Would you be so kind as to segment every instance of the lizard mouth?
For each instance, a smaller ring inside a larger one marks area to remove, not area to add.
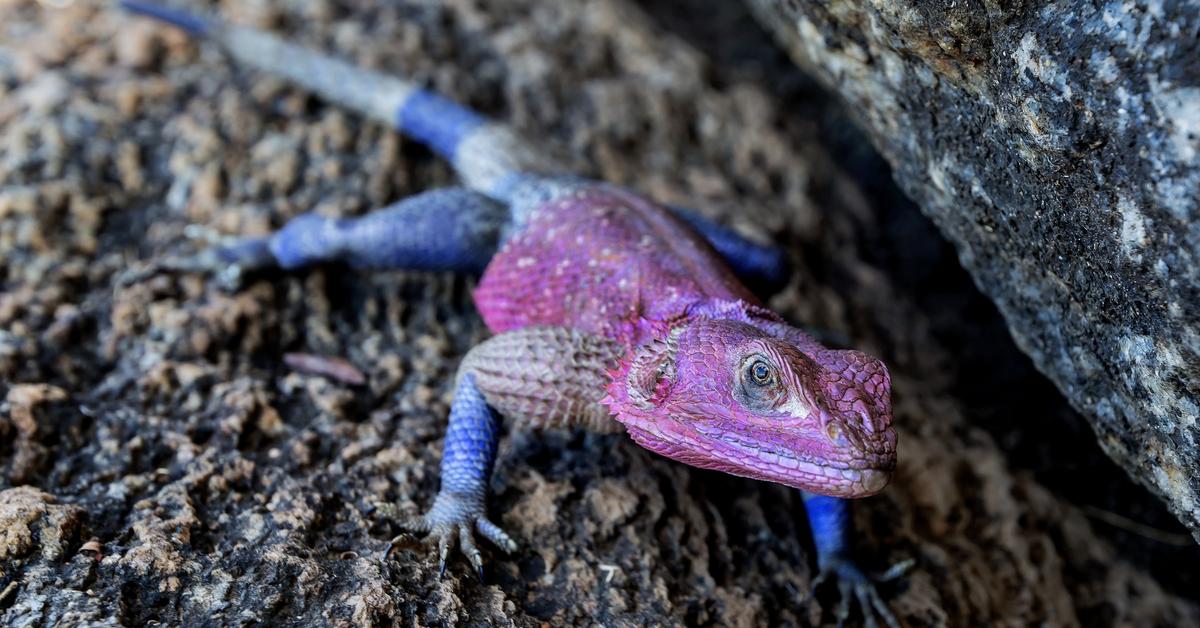
[[[792,449],[780,445],[769,436],[747,440],[746,435],[720,426],[694,425],[695,431],[712,441],[719,441],[724,447],[725,456],[735,452],[741,455],[731,456],[746,468],[748,475],[815,493],[844,497],[865,497],[879,492],[889,483],[895,464],[894,454],[859,452],[852,458],[846,456],[846,451],[839,452],[839,456],[821,456],[819,461],[814,457],[798,456]]]
[[[894,454],[870,454],[866,458],[825,460],[818,462],[810,458],[802,458],[783,447],[773,446],[769,439],[746,440],[745,436],[716,426],[690,425],[692,435],[674,434],[627,423],[626,428],[631,437],[645,448],[689,465],[780,484],[818,494],[848,498],[865,497],[879,492],[889,483],[895,463]]]

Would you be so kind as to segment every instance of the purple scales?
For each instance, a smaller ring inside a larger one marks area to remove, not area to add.
[[[895,463],[895,435],[890,426],[890,385],[884,365],[860,352],[828,350],[760,305],[705,240],[667,210],[636,195],[602,184],[572,184],[531,210],[527,223],[505,243],[486,269],[474,297],[488,328],[501,335],[532,327],[559,326],[611,341],[605,396],[599,400],[645,448],[686,463],[832,495],[860,497],[882,490]],[[563,359],[529,354],[527,363],[563,364]],[[747,370],[758,366],[768,369],[764,382],[755,382]]]
[[[626,346],[638,345],[660,335],[672,321],[687,316],[689,309],[702,302],[716,300],[758,302],[723,263],[712,263],[718,258],[712,248],[687,225],[658,206],[632,194],[606,186],[580,184],[534,210],[524,228],[510,238],[489,264],[475,293],[476,305],[488,326],[495,334],[532,325],[562,325],[617,341]]]

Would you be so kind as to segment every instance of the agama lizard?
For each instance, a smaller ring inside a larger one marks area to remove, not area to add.
[[[888,483],[897,458],[887,369],[879,360],[857,351],[828,349],[763,306],[738,278],[771,283],[786,275],[782,252],[754,243],[685,209],[667,208],[620,187],[556,173],[554,163],[513,131],[407,81],[356,67],[254,30],[232,26],[150,3],[125,0],[123,8],[167,22],[220,45],[238,62],[291,80],[334,102],[391,126],[420,141],[452,164],[466,187],[426,192],[355,219],[332,219],[313,214],[299,215],[270,237],[241,239],[211,248],[174,267],[214,272],[230,279],[261,268],[291,269],[338,260],[356,267],[483,272],[473,297],[493,337],[469,351],[459,369],[441,466],[441,488],[430,510],[407,527],[436,537],[441,570],[455,543],[482,576],[482,558],[473,538],[476,532],[508,552],[516,543],[486,516],[486,493],[496,454],[499,416],[534,427],[567,425],[607,431],[624,429],[641,447],[690,465],[778,483],[802,490],[818,553],[819,582],[834,576],[843,597],[835,613],[840,624],[848,617],[852,592],[870,626],[877,615],[890,625],[897,623],[868,578],[850,559],[848,499],[873,495]]]

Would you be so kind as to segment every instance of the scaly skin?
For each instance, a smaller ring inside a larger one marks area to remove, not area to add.
[[[562,326],[612,340],[620,348],[602,401],[639,444],[655,452],[692,465],[778,483],[827,495],[861,498],[883,489],[894,467],[896,436],[891,426],[890,385],[884,364],[857,351],[830,351],[759,304],[702,238],[659,206],[621,189],[580,183],[536,208],[524,229],[509,240],[486,268],[474,298],[487,325],[495,334],[533,326]],[[768,369],[762,383],[756,382],[751,370],[759,364]]]
[[[836,577],[843,597],[835,616],[844,623],[853,592],[868,623],[897,623],[848,553],[849,515],[846,498],[865,497],[884,489],[896,464],[896,434],[891,425],[890,380],[882,362],[858,351],[830,350],[764,307],[738,277],[766,285],[779,284],[787,272],[782,255],[682,209],[663,207],[625,189],[553,174],[552,161],[509,129],[404,80],[364,70],[249,29],[230,27],[174,10],[131,0],[120,4],[215,41],[240,62],[293,80],[332,100],[417,138],[451,162],[469,188],[427,192],[356,219],[336,220],[312,214],[300,216],[270,237],[227,243],[188,259],[163,262],[161,269],[210,271],[233,281],[260,267],[294,268],[335,260],[366,268],[410,268],[484,273],[473,297],[493,337],[471,350],[460,367],[442,463],[442,488],[430,511],[407,525],[438,539],[441,570],[456,543],[482,576],[482,559],[473,539],[476,532],[509,552],[516,543],[486,517],[486,492],[495,457],[500,416],[532,426],[574,425],[602,431],[624,429],[644,448],[684,463],[802,489],[816,542],[821,579]]]

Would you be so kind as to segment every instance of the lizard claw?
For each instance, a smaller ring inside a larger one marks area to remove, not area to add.
[[[838,628],[844,626],[850,615],[852,601],[856,600],[863,616],[863,623],[866,628],[876,628],[880,620],[889,628],[900,628],[899,622],[876,590],[876,584],[898,579],[916,563],[911,558],[895,564],[881,575],[869,576],[862,571],[849,558],[835,557],[822,566],[819,574],[813,581],[810,591],[801,601],[802,605],[815,597],[816,590],[825,582],[831,578],[836,578],[840,598],[834,613]]]
[[[487,519],[482,498],[466,493],[441,492],[436,498],[433,506],[426,515],[403,521],[399,525],[410,532],[425,533],[438,542],[439,577],[444,576],[449,555],[456,546],[471,564],[479,579],[483,581],[483,558],[476,544],[474,535],[476,531],[506,553],[514,552],[518,545],[498,526]],[[393,547],[402,539],[398,536],[391,541]]]
[[[185,226],[183,232],[185,237],[190,240],[199,242],[209,247],[217,247],[228,243],[231,239],[230,237],[221,235],[218,231],[210,227],[198,224],[190,224]]]
[[[169,257],[152,262],[145,266],[122,273],[117,281],[120,286],[127,286],[142,282],[158,274],[199,273],[211,275],[220,288],[229,292],[234,292],[242,288],[247,278],[255,272],[277,266],[276,262],[268,247],[266,238],[232,238],[216,236],[211,230],[193,225],[185,229],[185,233],[189,238],[206,243],[210,247],[190,255]]]

